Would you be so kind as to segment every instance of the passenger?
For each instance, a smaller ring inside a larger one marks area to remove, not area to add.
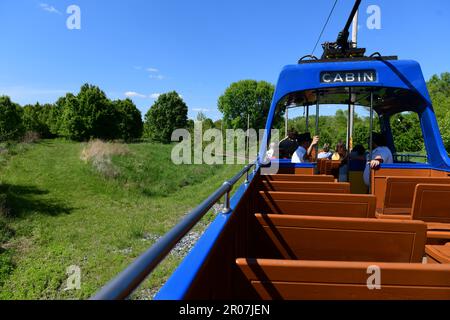
[[[312,153],[314,147],[318,145],[320,138],[316,135],[312,140],[310,133],[305,133],[303,134],[298,136],[297,139],[299,146],[298,148],[293,155],[291,159],[292,163],[302,163],[309,162],[308,160]]]
[[[279,155],[280,159],[290,159],[295,151],[296,151],[298,147],[298,143],[296,139],[298,133],[292,130],[288,132],[288,136],[280,142],[279,147]]]
[[[359,145],[356,145],[351,152],[350,156],[352,160],[359,160],[366,161],[366,150],[363,145]]]
[[[318,155],[318,159],[331,159],[331,158],[333,154],[334,153],[330,152],[330,146],[327,142],[326,145],[325,143],[322,150]]]
[[[391,150],[387,147],[387,143],[385,138],[382,134],[374,132],[372,142],[373,140],[372,147],[373,149],[372,154],[369,158],[370,162],[367,162],[366,167],[364,173],[364,181],[367,186],[371,185],[370,184],[370,169],[379,169],[381,164],[393,164],[393,156]]]
[[[348,152],[345,145],[341,140],[337,145],[336,148],[336,150],[332,157],[332,160],[337,161],[346,162],[348,157]]]
[[[269,147],[269,150],[268,150],[266,155],[268,160],[271,160],[276,159],[279,151],[278,150],[277,143],[272,142]]]

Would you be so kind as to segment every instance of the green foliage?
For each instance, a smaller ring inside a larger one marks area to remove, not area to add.
[[[9,97],[5,96],[0,96],[0,141],[13,140],[18,138],[22,136],[24,132],[21,116],[22,114],[22,110],[20,106],[12,102]]]
[[[59,99],[49,116],[53,123],[50,127],[50,132],[58,132],[60,135],[76,141],[84,141],[92,138],[96,138],[108,140],[117,139],[122,139],[129,141],[142,137],[142,124],[141,113],[130,99],[122,100],[111,102],[100,88],[86,84],[82,86],[78,95],[67,94],[64,98]]]
[[[0,216],[0,245],[4,244],[14,236],[14,230],[12,229],[11,228],[4,217]],[[4,195],[0,195],[1,196],[6,196]]]
[[[164,94],[162,94],[150,109],[145,116],[144,133],[145,137],[149,138],[155,141],[165,143],[170,143],[173,131],[177,129],[186,128],[187,124],[187,119],[188,107],[178,93],[174,91]]]
[[[243,80],[231,84],[226,90],[224,94],[218,99],[218,109],[223,115],[223,121],[225,128],[234,129],[247,129],[248,115],[250,115],[250,127],[257,130],[265,128],[267,117],[270,107],[274,91],[274,86],[268,82],[251,80]],[[282,116],[283,112],[280,108],[275,116],[274,124],[279,124],[282,120]]]
[[[48,138],[52,137],[49,125],[51,121],[50,120],[51,111],[53,106],[48,104],[43,106],[38,103],[35,105],[27,105],[23,107],[22,120],[23,126],[26,132],[34,132],[38,133],[40,137],[44,138]]]
[[[9,276],[13,271],[14,267],[12,259],[12,255],[10,251],[5,250],[0,247],[0,290]],[[1,295],[0,293],[0,297],[1,299]]]
[[[398,152],[421,152],[424,148],[424,143],[422,133],[418,116],[416,113],[405,113],[397,114],[391,117],[391,128],[395,146]]]
[[[76,97],[70,94],[66,95],[64,107],[62,126],[62,131],[63,135],[71,139],[80,141],[87,140],[91,138],[112,139],[117,136],[117,113],[103,91],[97,87],[86,84],[81,87],[80,92]]]
[[[126,141],[131,141],[142,137],[143,129],[143,125],[141,112],[137,108],[133,102],[129,98],[124,100],[117,100],[113,102],[113,106],[118,113],[118,136],[122,139]]]
[[[443,140],[445,146],[447,150],[450,150],[450,83],[450,73],[448,72],[440,74],[440,76],[434,75],[427,83],[429,92],[431,97]]]
[[[203,112],[199,112],[197,116],[197,121],[203,122],[202,123],[202,127],[203,131],[207,131],[205,130],[216,128],[214,123],[212,119],[206,117],[206,116]],[[220,127],[219,128],[220,130]]]

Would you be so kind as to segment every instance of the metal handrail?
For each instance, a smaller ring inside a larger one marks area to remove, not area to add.
[[[395,159],[396,157],[397,162],[400,157],[400,162],[410,161],[411,158],[415,158],[428,159],[428,157],[427,155],[413,154],[403,154],[399,153],[401,154],[394,154]]]
[[[221,198],[225,196],[224,208],[222,213],[231,213],[230,202],[230,194],[235,184],[246,174],[246,184],[249,184],[249,171],[256,164],[253,163],[246,166],[234,177],[226,182],[202,203],[188,214],[182,221],[166,234],[153,246],[139,257],[115,278],[102,288],[91,300],[117,300],[126,299],[150,274],[178,243]]]

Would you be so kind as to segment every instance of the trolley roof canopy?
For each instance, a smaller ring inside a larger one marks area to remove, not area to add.
[[[284,67],[280,74],[267,120],[265,142],[261,146],[259,159],[263,159],[269,140],[275,113],[278,108],[286,109],[290,106],[311,106],[325,104],[352,104],[370,107],[380,115],[387,119],[393,114],[405,111],[418,112],[424,140],[430,165],[443,168],[450,166],[450,160],[443,144],[427,87],[420,65],[416,61],[375,58],[363,58],[361,59],[312,61]]]
[[[286,66],[281,72],[274,97],[274,106],[287,106],[291,105],[304,106],[316,105],[319,94],[319,104],[351,104],[370,106],[371,93],[373,93],[373,107],[378,114],[386,114],[410,111],[422,112],[427,106],[431,106],[431,102],[419,64],[413,61],[379,60],[367,60],[351,62],[320,62]],[[350,101],[350,94],[356,94],[358,98],[354,101]]]

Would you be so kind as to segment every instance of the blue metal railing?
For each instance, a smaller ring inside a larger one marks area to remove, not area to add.
[[[235,176],[231,180],[227,181],[196,208],[189,213],[182,221],[166,234],[153,246],[139,257],[115,278],[100,290],[91,300],[117,300],[126,299],[142,283],[177,244],[224,195],[225,199],[223,212],[228,213],[231,211],[230,206],[230,194],[235,184],[246,174],[246,183],[249,183],[249,171],[256,165],[253,163],[246,166]]]

